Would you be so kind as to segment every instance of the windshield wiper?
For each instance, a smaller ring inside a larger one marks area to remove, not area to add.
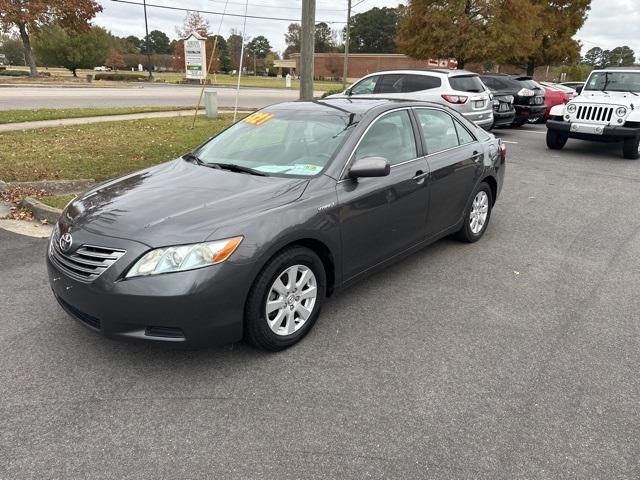
[[[209,166],[211,166],[200,159],[198,156],[191,152],[189,152],[185,154],[181,157],[186,161],[188,161],[194,163],[198,165]]]
[[[635,96],[640,96],[640,95],[637,95],[639,94],[633,91],[629,90],[629,91],[626,92],[629,93],[630,93],[634,95]]]
[[[258,176],[268,176],[266,173],[247,167],[235,164],[223,163],[214,163],[208,165],[214,166],[221,169],[225,169],[231,171],[250,174]]]

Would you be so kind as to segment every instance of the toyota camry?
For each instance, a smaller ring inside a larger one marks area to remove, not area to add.
[[[505,148],[500,141],[445,105],[382,99],[345,99],[277,104],[251,114],[178,159],[104,183],[72,202],[65,210],[50,239],[47,256],[49,280],[57,301],[69,315],[104,336],[195,344],[227,343],[243,339],[266,350],[281,350],[299,341],[315,324],[327,295],[445,236],[453,235],[465,242],[475,242],[485,234],[505,173]]]

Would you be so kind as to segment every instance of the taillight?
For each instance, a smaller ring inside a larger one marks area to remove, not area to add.
[[[449,95],[442,95],[442,98],[446,100],[448,102],[454,104],[463,104],[467,102],[468,98],[467,96]]]
[[[506,146],[500,139],[499,142],[499,147],[500,157],[503,162],[506,160],[506,155],[507,151]]]

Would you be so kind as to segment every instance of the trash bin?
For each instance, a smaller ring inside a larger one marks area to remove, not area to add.
[[[86,81],[89,83],[91,83],[93,79],[93,74],[87,74],[86,77]]]
[[[213,90],[205,90],[204,97],[204,102],[206,113],[207,118],[218,118],[218,106],[217,93]]]

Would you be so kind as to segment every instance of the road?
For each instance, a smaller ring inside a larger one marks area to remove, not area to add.
[[[330,299],[313,331],[298,346],[278,354],[261,353],[243,344],[200,350],[184,350],[104,340],[67,317],[49,293],[44,264],[46,242],[0,231],[0,337],[3,353],[0,357],[0,478],[157,479],[161,478],[308,479],[639,479],[640,381],[640,214],[638,208],[640,162],[621,160],[619,148],[571,141],[563,152],[546,151],[542,126],[498,132],[509,144],[507,180],[484,239],[470,246],[445,239]]]
[[[143,106],[196,106],[200,93],[200,88],[193,86],[147,84],[138,86],[118,88],[36,87],[0,87],[0,110],[51,108],[97,108]],[[298,92],[294,90],[276,89],[242,88],[239,95],[239,107],[249,109],[260,108],[274,103],[298,99]],[[214,88],[218,95],[219,107],[233,107],[235,103],[235,90],[231,88]]]

